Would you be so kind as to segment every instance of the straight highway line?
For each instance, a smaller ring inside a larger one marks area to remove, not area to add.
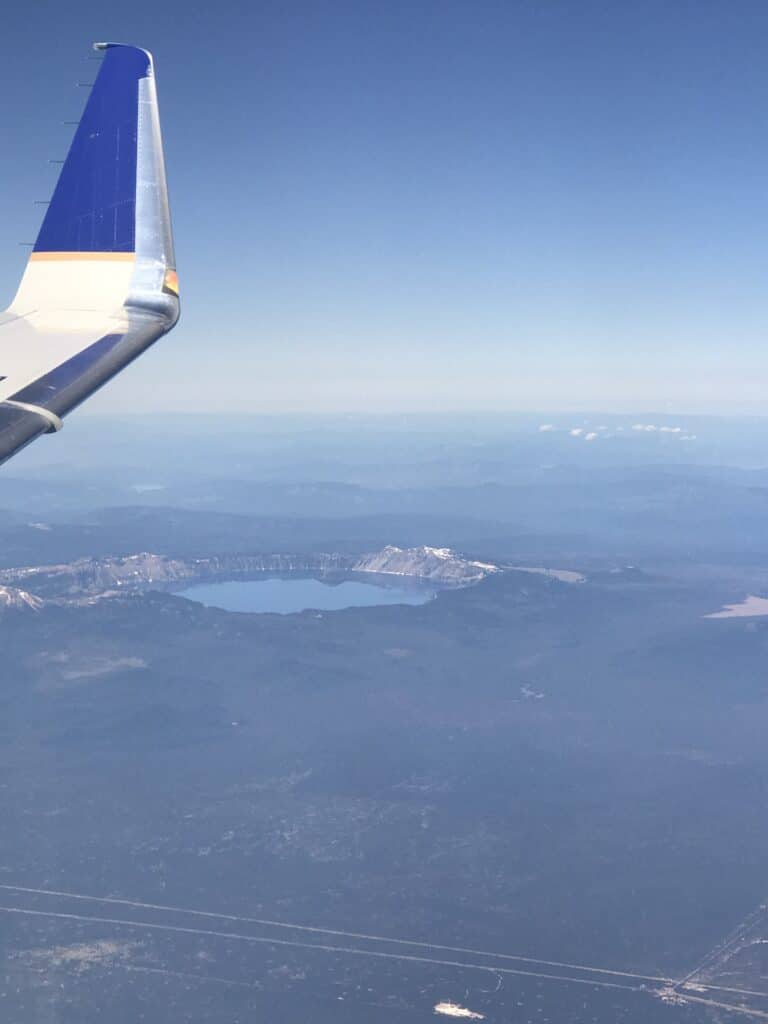
[[[506,960],[538,966],[574,970],[635,980],[675,984],[675,979],[662,976],[651,976],[603,968],[494,952],[406,939],[389,937],[272,920],[239,916],[228,914],[135,901],[114,897],[101,897],[78,893],[0,884],[0,890],[127,906],[136,908],[191,915],[248,924],[385,943]]]
[[[500,966],[483,965],[465,962],[425,957],[402,953],[395,953],[327,944],[313,943],[228,932],[171,925],[30,909],[25,908],[0,906],[0,913],[73,921],[95,924],[107,924],[139,930],[165,931],[180,934],[197,935],[258,944],[316,950],[337,953],[482,971],[488,973],[532,977],[542,980],[548,980],[635,992],[641,991],[641,987],[594,979],[577,978],[549,973],[536,972]]]

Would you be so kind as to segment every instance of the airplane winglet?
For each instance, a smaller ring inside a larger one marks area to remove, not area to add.
[[[13,303],[0,323],[0,463],[42,432],[60,428],[62,418],[176,324],[179,314],[179,295],[152,55],[136,46],[97,42],[94,47],[104,55]]]
[[[136,184],[139,106],[139,82],[151,73],[151,59],[146,52],[135,47],[107,45],[104,57],[73,139],[34,247],[33,253],[133,253],[135,249]]]
[[[31,274],[20,305],[27,308],[61,304],[61,291],[69,291],[70,271],[60,266],[83,260],[100,263],[103,292],[101,300],[108,308],[114,305],[113,289],[107,286],[107,278],[122,289],[127,271],[107,271],[104,264],[131,263],[130,294],[120,299],[137,308],[144,306],[174,323],[178,317],[178,287],[152,56],[146,49],[111,42],[95,44],[105,55],[69,150],[29,260],[31,264],[43,262],[49,265],[44,272]],[[11,309],[20,309],[18,294]],[[99,298],[89,295],[90,307]]]

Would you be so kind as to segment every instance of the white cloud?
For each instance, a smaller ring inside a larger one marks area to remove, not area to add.
[[[682,428],[678,426],[672,426],[652,424],[643,424],[639,423],[632,426],[632,431],[643,432],[654,432],[672,434],[682,434]]]
[[[539,432],[552,432],[556,430],[555,425],[551,424],[542,424],[538,427]]]
[[[583,428],[574,428],[570,430],[570,436],[577,437],[581,436],[584,432]]]
[[[598,432],[590,432],[585,435],[584,440],[587,441],[593,441],[598,438]]]

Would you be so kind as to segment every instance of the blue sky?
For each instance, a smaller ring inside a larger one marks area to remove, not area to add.
[[[179,328],[89,404],[91,412],[135,409],[220,411],[590,408],[748,409],[768,397],[766,252],[768,227],[768,4],[753,2],[592,2],[299,2],[187,4],[139,0],[75,3],[37,3],[32,16],[15,5],[4,14],[5,143],[0,154],[0,299],[9,300],[26,256],[17,243],[33,239],[56,172],[46,161],[62,157],[86,94],[74,83],[93,79],[88,47],[95,38],[134,42],[155,51],[184,309]]]

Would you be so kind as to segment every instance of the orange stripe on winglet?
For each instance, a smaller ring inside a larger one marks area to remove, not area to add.
[[[78,251],[76,252],[34,252],[29,256],[30,261],[134,261],[136,252],[92,252]]]
[[[168,269],[165,274],[163,290],[179,297],[179,285],[177,273],[175,269]]]

